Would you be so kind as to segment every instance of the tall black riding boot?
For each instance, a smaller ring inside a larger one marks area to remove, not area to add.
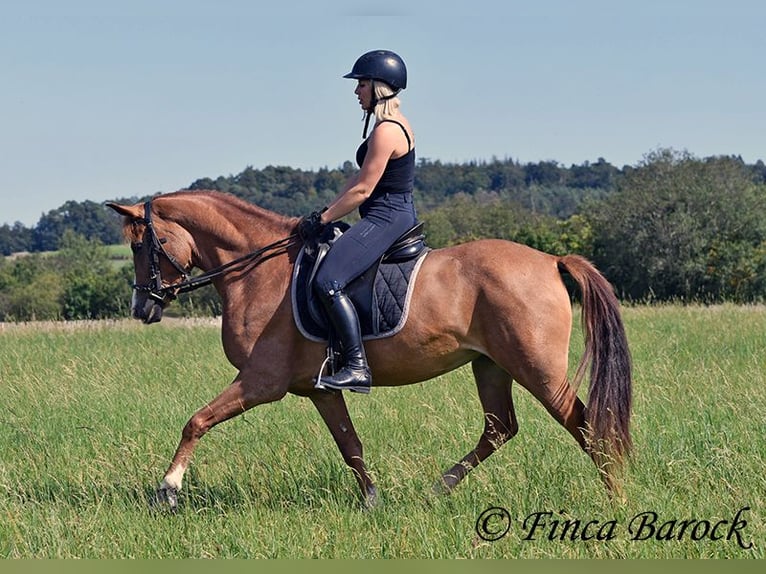
[[[371,385],[371,375],[367,362],[361,335],[361,331],[357,314],[354,306],[350,299],[341,291],[332,291],[329,295],[321,294],[320,296],[335,333],[340,340],[342,353],[344,360],[344,366],[332,376],[322,376],[316,383],[316,388],[342,390],[348,390],[361,393],[369,393]]]

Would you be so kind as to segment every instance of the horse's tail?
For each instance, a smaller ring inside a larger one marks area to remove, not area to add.
[[[619,471],[631,451],[630,421],[632,404],[632,369],[630,352],[617,298],[610,284],[586,258],[575,255],[559,257],[559,269],[567,272],[577,283],[581,291],[582,311],[582,325],[585,342],[585,351],[576,372],[573,384],[578,387],[590,363],[590,379],[585,417],[587,427],[585,431],[588,450],[602,473],[608,485],[612,485],[613,471]]]

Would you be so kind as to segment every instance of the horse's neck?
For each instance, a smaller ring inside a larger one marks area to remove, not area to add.
[[[291,261],[286,254],[263,261],[263,265],[249,265],[240,272],[227,273],[213,283],[221,299],[223,311],[222,341],[225,352],[231,363],[241,368],[248,357],[253,341],[258,338],[280,305],[291,275]],[[216,215],[203,225],[198,223],[193,233],[200,268],[204,271],[220,266],[253,253],[289,236],[293,232],[291,219],[255,207],[226,205],[223,209],[211,209]],[[265,289],[266,284],[273,287],[282,284],[284,288]]]
[[[194,244],[195,266],[204,271],[223,265],[237,258],[252,252],[290,235],[290,219],[252,205],[226,201],[218,196],[191,197],[197,203],[186,209],[179,210],[173,217],[189,234]]]

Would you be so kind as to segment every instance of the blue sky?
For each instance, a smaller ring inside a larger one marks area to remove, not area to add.
[[[306,169],[333,168],[352,158],[364,127],[351,82],[342,78],[362,52],[383,47],[399,52],[409,67],[409,86],[402,96],[403,110],[415,127],[418,157],[451,162],[513,158],[522,162],[553,160],[567,166],[603,158],[619,167],[638,164],[654,149],[669,147],[697,155],[741,155],[749,164],[766,157],[766,2],[755,0],[708,1],[506,0],[269,1],[219,0],[211,1],[5,0],[0,6],[0,174],[2,181],[1,223],[35,225],[42,215],[71,199],[99,201],[177,190],[200,178],[236,174],[248,166],[283,165]]]

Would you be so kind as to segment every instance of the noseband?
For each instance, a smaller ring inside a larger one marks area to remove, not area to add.
[[[145,229],[142,242],[132,243],[131,248],[135,254],[142,248],[144,243],[148,242],[149,280],[145,285],[134,284],[133,288],[138,292],[144,293],[159,303],[176,298],[178,294],[191,291],[210,284],[213,279],[232,271],[242,271],[249,267],[253,268],[269,258],[286,252],[289,247],[302,241],[297,234],[293,234],[208,271],[194,277],[190,276],[190,269],[181,265],[177,259],[167,252],[164,246],[166,239],[158,237],[152,221],[151,208],[151,200],[144,202],[144,218],[135,221],[145,224]],[[160,257],[165,257],[181,275],[181,281],[168,285],[163,285],[160,266]]]

